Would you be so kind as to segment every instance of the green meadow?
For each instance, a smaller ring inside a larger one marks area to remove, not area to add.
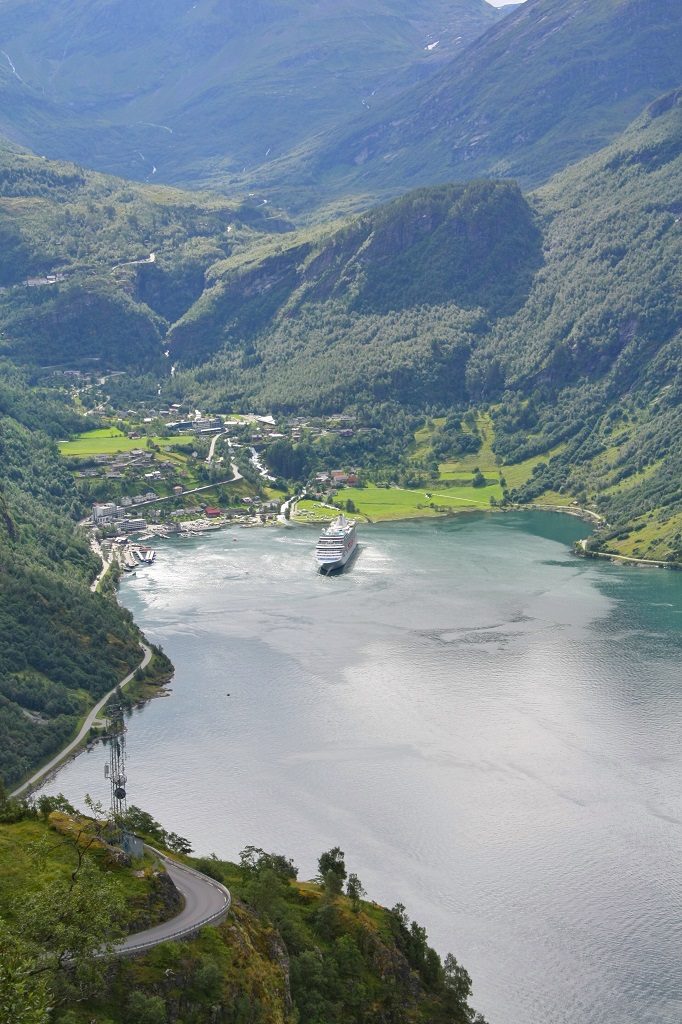
[[[457,511],[490,509],[490,497],[500,500],[503,488],[496,482],[483,487],[474,487],[469,484],[459,485],[431,490],[420,490],[397,487],[381,487],[371,484],[361,488],[345,488],[339,491],[337,500],[342,507],[348,499],[352,500],[359,513],[370,521],[377,522],[424,517],[432,517]]]
[[[544,453],[513,464],[500,464],[493,450],[495,434],[493,421],[489,412],[478,412],[476,416],[476,427],[481,440],[481,446],[478,452],[464,455],[457,459],[447,460],[440,463],[438,480],[442,483],[470,479],[477,467],[488,481],[492,479],[504,480],[504,485],[508,491],[520,487],[528,481],[537,465],[544,462],[561,453],[565,446],[561,444]],[[437,429],[445,422],[444,418],[436,418],[415,433],[415,461],[429,454],[431,439]],[[572,498],[567,495],[547,495],[543,496],[545,504],[569,504]],[[466,434],[472,432],[464,422],[463,429]]]
[[[333,509],[328,506],[316,501],[309,499],[302,499],[296,503],[296,520],[300,522],[322,523],[329,522],[339,514],[340,509]],[[352,514],[360,519],[365,517]]]
[[[72,440],[59,442],[59,448],[62,455],[68,457],[90,457],[102,454],[116,454],[133,450],[149,448],[150,442],[161,448],[168,448],[181,443],[186,443],[194,440],[193,435],[148,438],[144,436],[133,440],[116,428],[103,428],[82,433]]]

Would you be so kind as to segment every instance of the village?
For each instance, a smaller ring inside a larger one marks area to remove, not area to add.
[[[153,550],[144,547],[151,539],[218,529],[228,524],[247,527],[286,523],[297,510],[297,498],[305,495],[319,499],[321,509],[332,504],[340,488],[358,486],[361,476],[354,466],[334,467],[310,474],[306,482],[289,456],[302,441],[312,447],[323,438],[353,439],[355,428],[352,416],[291,417],[276,421],[272,415],[238,414],[227,415],[207,414],[179,402],[158,407],[144,403],[124,410],[114,408],[102,391],[111,378],[97,378],[75,370],[63,374],[80,398],[96,397],[85,411],[96,428],[59,443],[62,455],[67,459],[82,494],[92,510],[87,521],[96,540],[117,551],[117,559],[127,571],[153,560]],[[302,522],[310,518],[310,511],[303,509],[298,517]],[[298,493],[292,493],[292,483],[299,484]]]

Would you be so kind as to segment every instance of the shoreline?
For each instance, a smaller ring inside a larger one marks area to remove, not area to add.
[[[620,555],[616,552],[587,550],[585,539],[576,542],[573,549],[579,557],[590,558],[596,558],[610,561],[614,564],[623,563],[642,568],[660,568],[675,571],[682,570],[682,564],[678,562],[670,562],[633,556]]]
[[[59,752],[9,794],[10,798],[16,798],[24,794],[28,795],[51,776],[57,773],[64,763],[78,756],[87,747],[85,741],[93,723],[106,703],[119,687],[123,689],[132,681],[138,669],[143,668],[152,660],[152,651],[144,638],[139,642],[144,654],[138,665],[88,712],[84,722],[76,736]],[[533,511],[569,515],[597,526],[605,523],[604,518],[591,510],[574,506],[566,506],[529,504],[506,507],[477,508],[471,507],[456,509],[430,516],[414,516],[388,519],[376,521],[366,517],[363,526],[377,526],[417,522],[430,522],[473,513],[483,514]],[[587,539],[580,539],[568,548],[576,557],[595,558],[642,568],[660,568],[678,571],[682,569],[681,563],[633,557],[606,551],[588,551],[586,547]],[[283,526],[282,522],[278,520],[248,524],[231,520],[226,520],[190,530],[173,532],[167,535],[157,535],[158,539],[166,541],[186,537],[198,538],[207,533],[214,533],[230,527],[245,528],[252,526]],[[103,559],[103,569],[94,582],[99,587],[116,560],[112,558],[108,563]],[[305,527],[316,527],[327,521],[308,522],[291,519],[291,525]]]
[[[518,504],[503,507],[499,506],[482,507],[470,506],[459,508],[452,508],[445,512],[438,512],[433,515],[421,515],[394,517],[375,520],[370,518],[364,513],[347,513],[351,517],[355,515],[362,516],[363,520],[359,521],[359,525],[389,525],[395,523],[422,522],[431,522],[468,514],[491,514],[532,511],[549,512],[568,515],[592,523],[597,526],[606,524],[604,518],[595,512],[581,507],[571,506],[545,505],[531,503],[526,505]],[[300,526],[317,526],[327,523],[334,517],[330,516],[329,520],[323,519],[309,520],[292,518],[291,522]],[[343,509],[335,508],[336,515],[343,513]]]
[[[144,669],[151,661],[153,654],[151,647],[142,639],[140,645],[144,653],[140,662],[120,681],[91,708],[76,736],[64,747],[25,781],[8,794],[11,800],[24,794],[28,795],[52,773],[58,771],[64,762],[71,759],[70,755],[77,756],[83,748],[83,742],[87,737],[93,724],[108,701],[115,693],[117,689],[124,689],[134,678],[139,669]]]

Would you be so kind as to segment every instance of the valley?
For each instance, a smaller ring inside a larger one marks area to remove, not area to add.
[[[682,559],[682,13],[676,0],[540,0],[501,6],[480,0],[148,0],[0,0],[0,1024],[487,1024],[573,1024],[676,1024],[676,808],[680,574]],[[169,934],[138,958],[113,960],[106,945],[178,915],[168,856],[231,889],[230,914],[192,936]],[[359,553],[338,577],[316,574],[313,553],[320,527],[342,512],[358,521]],[[372,903],[337,845],[388,908]],[[155,860],[130,838],[134,832],[163,851]]]

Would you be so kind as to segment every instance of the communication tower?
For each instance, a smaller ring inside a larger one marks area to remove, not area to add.
[[[109,762],[105,767],[105,777],[109,778],[111,795],[111,816],[114,827],[120,832],[127,807],[127,794],[126,790],[127,780],[125,761],[125,738],[126,728],[124,719],[123,706],[119,703],[114,703],[108,706],[109,732],[109,749],[110,753]]]

